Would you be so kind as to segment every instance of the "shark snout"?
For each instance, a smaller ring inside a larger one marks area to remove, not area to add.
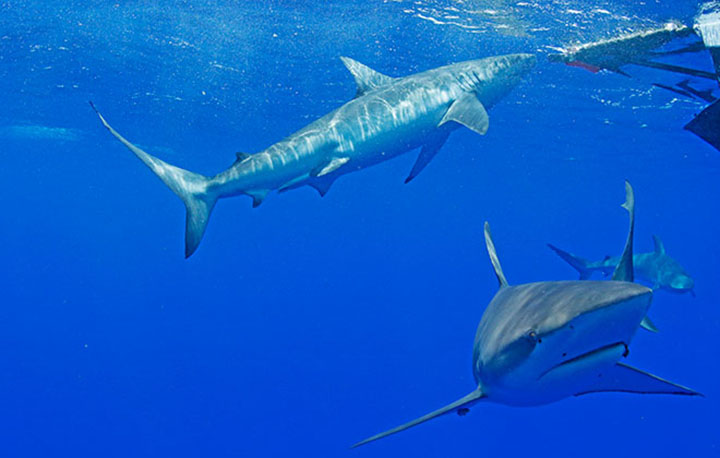
[[[694,281],[691,277],[684,275],[680,275],[672,280],[671,285],[670,285],[672,289],[678,292],[683,292],[692,291],[694,287]]]
[[[531,71],[535,67],[537,60],[536,56],[534,54],[523,53],[519,54],[515,54],[510,57],[514,60],[514,65],[518,67],[523,73],[527,73]]]

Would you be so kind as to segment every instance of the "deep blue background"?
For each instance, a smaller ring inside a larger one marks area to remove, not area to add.
[[[0,440],[4,457],[244,456],[715,456],[719,455],[720,295],[718,289],[720,154],[681,128],[703,105],[678,99],[639,80],[552,65],[543,58],[548,48],[673,19],[691,20],[696,2],[553,2],[537,6],[498,1],[434,2],[250,2],[246,4],[190,2],[52,2],[0,1],[0,349]],[[599,394],[526,410],[482,403],[464,418],[449,416],[352,452],[349,444],[442,406],[472,390],[471,350],[476,324],[497,286],[480,236],[483,221],[489,219],[509,282],[576,278],[574,271],[545,247],[547,241],[594,259],[621,251],[627,217],[621,207],[625,177],[634,184],[637,200],[636,249],[650,251],[654,233],[696,279],[696,298],[657,292],[651,314],[661,334],[639,333],[631,348],[629,363],[705,393],[707,398]],[[271,197],[255,211],[245,197],[220,202],[198,253],[183,260],[184,209],[180,201],[101,127],[86,101],[92,99],[119,131],[165,161],[209,175],[231,165],[236,151],[257,152],[354,96],[354,82],[337,57],[346,54],[390,75],[400,76],[453,62],[516,51],[540,53],[538,69],[490,113],[491,129],[484,138],[458,129],[431,165],[410,186],[402,183],[414,160],[413,154],[340,179],[323,200],[310,188]],[[698,53],[688,63],[709,69],[708,56]]]

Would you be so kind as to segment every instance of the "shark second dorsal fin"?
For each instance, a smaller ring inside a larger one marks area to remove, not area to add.
[[[624,250],[619,262],[614,271],[612,277],[612,281],[625,281],[630,282],[634,281],[633,262],[633,244],[634,228],[635,206],[634,193],[632,187],[628,181],[625,181],[626,200],[622,207],[628,211],[629,215],[629,230]]]
[[[236,155],[236,159],[233,165],[244,162],[251,157],[251,154],[241,152],[237,152]]]
[[[341,59],[343,63],[353,76],[357,85],[357,90],[356,97],[360,96],[371,90],[388,84],[392,82],[393,78],[376,71],[365,65],[353,59],[342,56]]]
[[[656,254],[665,254],[666,252],[664,245],[660,238],[656,235],[653,235],[654,246],[654,250]]]
[[[486,247],[498,281],[500,289],[509,285],[505,277],[498,257],[496,251],[492,237],[490,231],[490,227],[488,222],[485,222],[484,227],[484,235],[485,239]]]

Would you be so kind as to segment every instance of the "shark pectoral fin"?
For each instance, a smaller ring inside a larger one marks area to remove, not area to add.
[[[490,227],[488,222],[486,221],[484,225],[484,234],[487,251],[494,269],[500,288],[508,286],[508,283],[505,277],[498,257],[496,251],[492,237],[490,231]]]
[[[621,281],[634,282],[633,251],[634,219],[635,215],[635,206],[634,193],[632,187],[628,181],[625,181],[626,200],[622,207],[628,211],[629,215],[629,229],[623,253],[613,273],[612,278],[613,281]]]
[[[482,104],[474,94],[466,94],[453,102],[444,116],[438,125],[441,126],[450,121],[454,121],[482,135],[487,132],[489,125],[489,117],[487,112]]]
[[[253,208],[258,207],[264,200],[269,193],[269,189],[261,189],[259,190],[247,190],[243,192],[253,198]]]
[[[353,76],[357,85],[357,89],[356,98],[371,90],[388,84],[392,82],[393,78],[376,71],[365,65],[353,59],[347,57],[341,56],[340,59]]]
[[[653,235],[654,249],[655,253],[660,254],[665,254],[666,252],[664,245],[660,238],[656,235]]]
[[[316,179],[308,183],[309,185],[317,190],[321,197],[325,196],[334,182],[335,177],[329,177],[331,178],[326,177],[321,179]]]
[[[348,162],[351,159],[348,157],[334,157],[329,162],[314,170],[310,175],[316,177],[321,177],[335,171]]]
[[[641,322],[640,327],[651,332],[656,333],[660,331],[658,329],[648,316],[645,316]]]
[[[691,389],[666,380],[623,363],[617,363],[604,371],[597,378],[593,386],[586,390],[576,393],[576,396],[597,392],[625,392],[647,394],[703,395]]]
[[[449,135],[449,131],[443,132],[433,137],[423,146],[411,171],[405,181],[406,184],[416,177],[429,163],[434,157],[446,141]]]
[[[450,404],[423,416],[402,425],[378,434],[352,445],[351,449],[405,430],[412,427],[420,424],[437,417],[453,411],[456,411],[462,415],[466,413],[468,408],[486,396],[479,388],[460,399]]]

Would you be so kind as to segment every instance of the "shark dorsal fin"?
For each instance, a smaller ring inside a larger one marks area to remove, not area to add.
[[[357,90],[356,97],[360,96],[373,89],[386,85],[393,81],[393,78],[376,71],[365,65],[353,59],[343,56],[341,59],[343,63],[353,76],[357,85]]]
[[[630,282],[634,281],[633,262],[633,242],[634,228],[635,206],[634,193],[630,184],[627,180],[625,183],[626,199],[622,207],[628,211],[629,215],[629,230],[624,250],[619,262],[614,271],[612,277],[612,281],[625,281]]]
[[[505,277],[498,257],[496,251],[492,237],[490,231],[490,227],[488,222],[485,222],[484,227],[484,233],[485,241],[488,253],[496,275],[500,289],[509,285]]]
[[[666,252],[664,245],[660,238],[656,235],[653,235],[654,246],[654,250],[656,254],[665,254]]]

